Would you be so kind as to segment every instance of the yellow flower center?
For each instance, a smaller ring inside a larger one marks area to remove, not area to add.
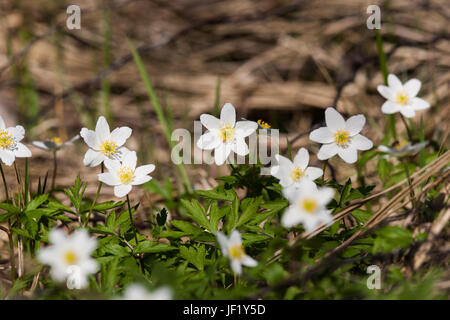
[[[259,126],[263,128],[264,129],[268,129],[272,127],[267,123],[261,120],[258,120],[257,122]]]
[[[224,142],[228,142],[233,140],[234,138],[234,128],[228,125],[227,125],[221,129],[220,132],[220,136],[222,141]]]
[[[100,146],[100,152],[104,154],[105,156],[110,157],[116,153],[117,153],[118,148],[117,144],[112,141],[106,140]]]
[[[72,251],[66,251],[64,255],[64,259],[67,264],[70,265],[76,264],[77,260],[78,262],[78,258],[77,254]]]
[[[55,145],[60,146],[62,145],[62,141],[61,138],[57,137],[52,138],[51,140]]]
[[[397,93],[396,98],[396,102],[401,105],[406,105],[409,101],[410,99],[408,95],[405,91],[401,91]]]
[[[337,131],[334,136],[336,144],[342,147],[348,146],[347,145],[349,141],[349,134],[347,130],[339,130],[341,131]]]
[[[245,252],[244,248],[242,244],[238,244],[240,245],[234,245],[229,248],[229,254],[232,259],[240,259],[244,257],[245,253]]]
[[[15,145],[15,141],[13,137],[8,131],[4,130],[0,130],[0,148],[3,149],[10,148],[10,147]]]
[[[301,200],[301,208],[308,213],[310,213],[310,214],[315,212],[318,206],[318,204],[316,200],[314,199],[308,198]]]
[[[119,174],[119,178],[122,184],[129,184],[133,182],[134,180],[134,171],[129,168],[130,167],[124,166],[120,169]]]
[[[305,171],[298,167],[296,167],[291,173],[291,175],[290,175],[293,181],[294,180],[296,183],[305,173]]]
[[[397,145],[394,146],[394,149],[399,150],[403,149],[406,145],[407,145],[408,141],[404,139],[400,142],[395,144]]]

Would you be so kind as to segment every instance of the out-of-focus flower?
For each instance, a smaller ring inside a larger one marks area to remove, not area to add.
[[[234,273],[238,274],[242,274],[242,265],[249,267],[255,267],[258,262],[246,254],[242,242],[241,235],[237,230],[233,230],[229,238],[226,237],[222,232],[218,231],[217,234],[217,239],[221,247],[223,255],[229,258],[232,269]]]
[[[221,111],[220,119],[208,114],[201,114],[200,119],[201,123],[209,130],[201,136],[197,142],[197,145],[200,149],[209,150],[215,149],[215,163],[218,165],[222,165],[226,160],[231,152],[232,151],[239,155],[244,156],[249,153],[249,149],[245,141],[245,138],[255,132],[258,127],[258,123],[251,121],[240,121],[236,122],[236,114],[235,109],[231,103],[226,103]]]
[[[83,229],[78,229],[71,235],[67,235],[62,231],[58,229],[52,229],[49,234],[50,246],[40,249],[37,257],[40,262],[51,266],[50,276],[57,281],[63,281],[70,276],[75,267],[77,271],[76,274],[78,283],[81,288],[85,288],[88,284],[88,276],[98,271],[98,265],[95,259],[91,258],[91,254],[97,248],[97,240],[89,236],[88,232]]]
[[[333,199],[335,191],[331,188],[326,187],[322,188],[317,188],[315,184],[301,184],[298,189],[289,189],[287,193],[284,193],[285,197],[289,200],[290,205],[282,217],[281,222],[284,227],[289,228],[302,223],[307,232],[313,232],[322,223],[329,223],[333,220],[329,210],[326,209],[326,205]]]
[[[15,127],[6,127],[5,123],[2,117],[0,115],[0,159],[5,165],[10,166],[14,163],[16,157],[21,158],[27,157],[31,157],[32,155],[31,151],[23,144],[19,142],[24,138],[25,133],[25,129],[19,125]]]
[[[380,85],[377,88],[378,92],[387,100],[382,106],[382,112],[388,114],[399,112],[404,116],[410,118],[414,117],[417,110],[423,110],[429,108],[430,104],[426,101],[420,98],[416,97],[421,87],[421,82],[417,79],[410,79],[404,85],[394,74],[388,74],[388,86]]]
[[[132,130],[128,127],[124,127],[116,128],[111,132],[108,124],[105,118],[102,115],[97,122],[95,131],[89,130],[86,128],[82,128],[80,134],[86,143],[90,148],[86,153],[84,159],[84,165],[90,167],[94,167],[100,164],[107,159],[112,160],[120,161],[122,158],[129,150],[123,146],[128,138],[131,136]]]
[[[403,140],[399,143],[395,143],[392,147],[388,147],[381,144],[378,148],[379,151],[387,153],[393,156],[401,157],[402,156],[410,156],[415,154],[425,147],[428,143],[428,141],[418,143],[414,144],[406,140]]]
[[[122,298],[124,300],[172,300],[173,294],[172,289],[168,287],[161,287],[151,292],[143,286],[139,284],[131,284],[125,289],[124,294]]]
[[[268,123],[261,120],[258,120],[257,123],[259,125],[259,129],[270,129],[271,127]]]
[[[346,121],[339,112],[337,112],[334,108],[328,107],[325,112],[326,127],[322,127],[311,132],[309,137],[313,141],[318,142],[323,144],[317,155],[320,160],[325,160],[330,158],[337,154],[347,163],[355,163],[357,160],[357,150],[370,150],[373,146],[373,142],[359,133],[363,129],[366,120],[363,115],[356,115],[351,117]]]
[[[116,197],[124,197],[132,190],[132,186],[144,184],[153,178],[148,175],[155,170],[155,166],[152,164],[141,166],[136,168],[137,158],[135,151],[130,151],[124,155],[121,162],[117,161],[106,160],[104,163],[109,172],[98,174],[98,178],[101,182],[114,187],[114,193]]]
[[[308,167],[309,159],[309,153],[305,148],[301,148],[295,157],[293,162],[287,158],[280,155],[278,153],[275,157],[279,165],[271,167],[271,174],[275,177],[279,179],[281,186],[285,188],[292,187],[298,188],[302,182],[306,180],[313,181],[323,175],[323,170],[319,168],[313,167]]]
[[[55,137],[49,140],[41,141],[34,141],[33,140],[32,145],[40,149],[47,151],[55,152],[63,148],[73,145],[73,141],[74,142],[80,138],[80,136],[78,135],[67,141],[63,143],[60,137]]]

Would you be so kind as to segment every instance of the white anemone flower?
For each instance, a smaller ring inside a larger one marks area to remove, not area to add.
[[[121,160],[124,154],[128,152],[129,150],[123,146],[132,133],[132,129],[125,127],[116,128],[111,132],[108,124],[106,120],[103,116],[100,116],[96,125],[95,131],[89,130],[86,128],[82,128],[80,134],[86,143],[90,148],[86,153],[84,159],[84,165],[88,167],[94,167],[100,164],[107,159],[112,160]]]
[[[357,150],[370,150],[373,146],[372,141],[360,134],[365,124],[366,118],[362,115],[357,115],[350,117],[346,122],[340,113],[333,108],[329,107],[325,112],[326,127],[322,127],[311,132],[309,137],[313,141],[318,142],[323,144],[317,155],[320,160],[325,160],[330,158],[337,154],[347,163],[355,163],[357,160]]]
[[[309,154],[306,148],[301,148],[296,155],[293,162],[287,158],[278,154],[275,157],[279,165],[271,167],[271,175],[279,179],[281,186],[285,188],[292,187],[298,188],[302,182],[306,180],[313,181],[323,175],[323,170],[319,168],[313,167],[308,167],[309,161]]]
[[[229,258],[232,269],[234,273],[238,274],[242,274],[242,265],[249,267],[255,267],[258,262],[246,254],[242,242],[241,235],[237,230],[233,230],[229,238],[226,237],[222,232],[218,231],[217,234],[217,239],[219,243],[222,250],[223,255]]]
[[[70,276],[75,268],[77,272],[72,274],[76,277],[80,288],[85,288],[88,284],[88,275],[98,272],[98,265],[95,259],[91,258],[91,254],[97,248],[97,240],[89,236],[88,232],[84,229],[79,229],[70,235],[66,235],[62,230],[56,229],[50,230],[49,239],[51,244],[47,247],[39,250],[37,258],[41,263],[49,265],[51,268],[50,274],[53,279],[57,281],[63,281]]]
[[[24,138],[25,133],[25,129],[19,125],[15,127],[6,127],[5,123],[2,117],[0,115],[0,159],[5,165],[10,166],[14,163],[16,157],[20,158],[31,157],[32,155],[31,151],[23,144],[19,142]]]
[[[46,151],[55,152],[59,150],[73,145],[73,141],[74,142],[80,138],[80,136],[78,135],[67,141],[63,143],[61,138],[57,137],[55,137],[49,140],[41,141],[34,141],[33,140],[32,145],[38,148]]]
[[[215,163],[218,165],[222,165],[226,160],[232,151],[241,156],[246,156],[249,152],[249,148],[245,141],[245,138],[257,130],[258,124],[252,121],[240,121],[236,122],[236,114],[235,109],[231,103],[226,103],[221,111],[220,119],[208,114],[201,114],[200,119],[201,123],[209,130],[200,137],[197,143],[198,148],[206,150],[215,150]]]
[[[124,300],[172,300],[173,296],[172,288],[167,287],[161,287],[155,290],[150,292],[147,288],[139,284],[131,284],[125,289],[124,294],[122,298]]]
[[[394,74],[388,74],[388,86],[380,85],[377,88],[378,92],[387,100],[382,106],[382,112],[386,114],[391,114],[399,112],[404,116],[410,118],[414,117],[417,110],[423,110],[429,108],[430,104],[426,101],[420,98],[416,97],[421,87],[421,82],[417,79],[410,79],[404,85]]]
[[[152,164],[141,166],[136,168],[137,160],[136,151],[130,151],[124,155],[121,162],[117,161],[106,160],[104,163],[109,172],[98,174],[98,178],[101,182],[114,187],[114,193],[116,197],[124,197],[131,191],[133,186],[144,184],[153,178],[148,175],[155,170],[155,166]]]
[[[297,189],[290,189],[288,194],[285,194],[290,203],[290,205],[282,216],[281,223],[284,227],[289,228],[297,225],[301,223],[309,233],[317,229],[318,226],[323,223],[325,224],[329,223],[333,220],[332,216],[326,206],[333,198],[335,193],[334,189],[327,187],[317,188],[315,184],[303,184]]]
[[[395,144],[391,147],[383,146],[385,145],[380,145],[378,148],[379,151],[387,153],[393,156],[401,157],[404,156],[410,156],[415,154],[428,145],[428,141],[418,143],[414,144],[406,140],[403,140],[399,143]]]

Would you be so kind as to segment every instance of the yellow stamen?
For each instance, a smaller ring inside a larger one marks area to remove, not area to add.
[[[401,105],[406,105],[409,101],[410,99],[408,95],[405,91],[401,91],[397,93],[396,98],[396,102]]]
[[[244,248],[242,244],[238,245],[234,245],[229,248],[229,254],[232,259],[240,259],[244,257],[245,253],[245,252]]]
[[[130,167],[124,166],[120,169],[119,174],[119,178],[122,184],[129,184],[133,182],[135,177],[134,175],[134,171],[129,168]]]
[[[118,149],[118,148],[117,144],[112,141],[106,140],[100,146],[100,152],[104,154],[105,156],[110,157],[116,153],[117,153]]]
[[[305,171],[298,167],[296,167],[291,173],[291,177],[296,183],[305,173]]]
[[[228,125],[227,125],[221,129],[220,132],[220,136],[222,141],[224,142],[228,142],[233,140],[234,138],[234,128]]]
[[[259,126],[263,128],[264,129],[268,129],[272,127],[268,124],[268,123],[261,120],[258,120],[257,122]]]
[[[0,148],[3,149],[10,148],[10,147],[15,145],[15,141],[13,137],[8,131],[4,130],[0,130]]]
[[[308,198],[301,200],[301,206],[303,210],[310,214],[315,212],[318,206],[318,204],[316,200],[314,199]]]
[[[72,251],[67,251],[64,255],[65,262],[69,265],[77,264],[75,263],[78,261],[78,257],[77,254]]]
[[[398,142],[394,145],[394,149],[399,150],[403,149],[406,145],[407,145],[408,141],[404,139],[400,142]]]
[[[52,138],[51,140],[55,145],[60,146],[62,145],[62,141],[61,138],[57,137]]]
[[[341,131],[337,131],[334,136],[336,144],[342,147],[348,146],[347,145],[349,141],[349,134],[347,130],[339,130]]]

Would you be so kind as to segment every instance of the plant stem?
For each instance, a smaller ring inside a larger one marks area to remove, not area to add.
[[[92,204],[91,205],[89,212],[84,225],[86,227],[89,222],[91,216],[93,211],[93,209],[97,201],[101,191],[103,183],[100,180],[99,183],[97,190],[96,195]],[[101,173],[104,173],[104,165],[102,162],[101,167]]]
[[[127,201],[129,214],[130,220],[130,222],[134,232],[135,242],[136,240],[136,246],[138,245],[138,241],[136,228],[133,222],[131,208],[130,200],[128,195],[128,193],[126,197]]]
[[[406,121],[406,120],[403,115],[400,114],[401,119],[405,126],[407,132],[408,138],[408,139],[411,143],[413,139],[412,133]]]
[[[57,151],[53,151],[53,169],[52,186],[52,190],[56,189],[55,188],[56,183],[57,167]]]
[[[405,173],[407,178],[410,191],[410,195],[411,201],[413,208],[416,206],[415,195],[414,190],[412,186],[412,181],[410,177],[409,170],[405,161],[402,161],[405,171]]]
[[[23,239],[21,235],[17,235],[18,245],[18,277],[20,280],[23,276],[24,272],[24,266],[23,245]],[[21,209],[21,213],[22,213],[25,207],[25,205],[24,200],[26,195],[24,193],[24,197],[22,197],[22,185],[18,168],[17,167],[16,162],[14,162],[14,167],[18,184],[19,206]],[[19,213],[17,216],[18,228],[21,229],[22,227],[19,221],[20,215],[19,217]]]

